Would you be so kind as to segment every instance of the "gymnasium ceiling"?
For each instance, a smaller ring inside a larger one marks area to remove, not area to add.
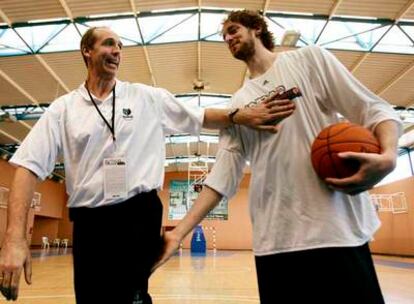
[[[406,116],[406,131],[413,127],[412,111],[414,104],[414,0],[240,0],[181,0],[25,0],[0,0],[0,106],[32,105],[30,111],[36,112],[35,106],[50,103],[57,97],[79,86],[85,77],[86,73],[78,48],[80,36],[91,25],[109,25],[122,37],[125,46],[118,79],[163,87],[176,94],[186,95],[182,101],[209,106],[224,106],[230,94],[238,89],[246,76],[246,70],[243,64],[231,58],[219,34],[220,24],[229,9],[244,8],[262,10],[268,19],[269,26],[276,34],[276,53],[288,49],[280,45],[284,31],[290,29],[298,30],[303,34],[295,47],[313,43],[329,48],[347,68],[370,89],[401,110],[401,115]],[[168,171],[186,171],[187,167],[184,158],[190,155],[214,156],[217,149],[217,132],[206,131],[201,138],[178,137],[166,139],[169,162]],[[33,115],[10,120],[5,110],[0,112],[0,145],[20,143],[36,122]],[[194,83],[205,88],[195,91]],[[199,93],[212,95],[199,97]]]

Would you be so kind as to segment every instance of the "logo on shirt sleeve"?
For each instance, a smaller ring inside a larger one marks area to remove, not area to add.
[[[122,117],[126,120],[132,120],[133,118],[132,112],[131,109],[127,108],[123,108],[122,111],[123,115]]]

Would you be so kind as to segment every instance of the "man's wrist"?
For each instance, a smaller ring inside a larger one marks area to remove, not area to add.
[[[233,108],[229,110],[228,115],[230,123],[235,124],[235,120],[234,119],[236,114],[239,112],[240,108]]]

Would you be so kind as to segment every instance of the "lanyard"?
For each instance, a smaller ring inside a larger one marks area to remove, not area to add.
[[[98,113],[110,130],[112,134],[113,141],[115,142],[116,138],[115,137],[115,84],[112,90],[113,96],[112,120],[111,118],[112,126],[111,128],[111,126],[107,120],[105,118],[99,109],[89,90],[86,81],[85,86],[87,91],[91,100],[91,101],[94,105]]]

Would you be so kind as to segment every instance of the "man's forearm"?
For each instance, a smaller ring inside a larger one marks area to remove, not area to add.
[[[390,156],[395,158],[397,157],[397,153],[399,133],[399,127],[397,122],[393,120],[387,120],[382,122],[377,125],[374,131],[375,135],[379,141],[381,148],[381,154],[386,154]]]
[[[228,113],[228,110],[224,109],[207,108],[209,109],[205,109],[205,113],[203,125],[204,128],[213,129],[218,129],[228,127],[231,123]]]
[[[256,129],[273,132],[277,131],[275,127],[275,121],[279,122],[293,114],[296,105],[291,101],[287,99],[285,100],[272,100],[270,97],[266,102],[262,102],[253,107],[243,107],[236,110],[234,109],[217,109],[211,108],[205,109],[203,127],[213,129],[225,128],[234,123],[247,126]]]
[[[187,214],[182,221],[178,224],[174,230],[174,232],[181,240],[200,222],[201,222],[208,213],[211,210],[219,203],[223,196],[208,186],[204,186],[199,196]]]
[[[11,187],[9,198],[8,209],[7,227],[6,231],[5,240],[21,239],[25,239],[26,237],[27,217],[31,202],[37,182],[37,177],[30,171],[19,166],[16,171]]]

